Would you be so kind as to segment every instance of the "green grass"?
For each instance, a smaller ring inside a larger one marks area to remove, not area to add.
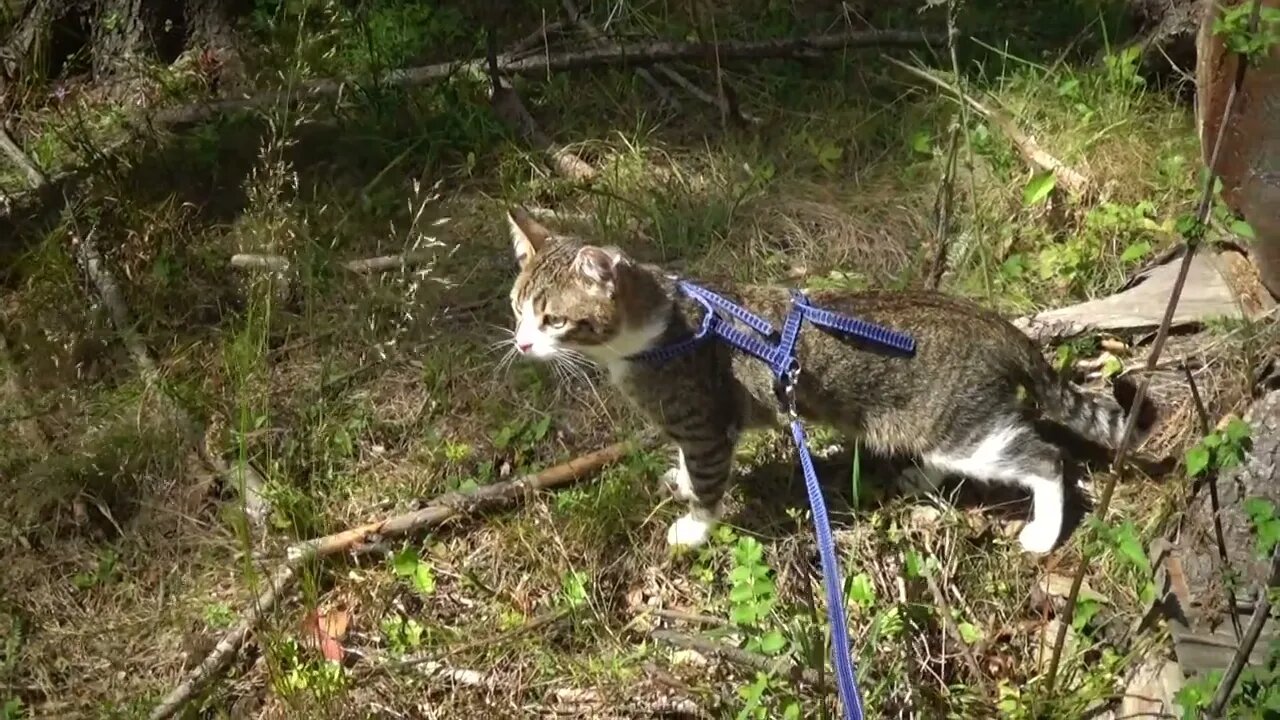
[[[1044,148],[1089,177],[1096,193],[1085,200],[1045,188],[1002,132],[869,51],[803,64],[776,61],[726,68],[745,110],[764,119],[758,127],[720,129],[717,112],[688,100],[680,114],[661,109],[632,73],[609,70],[518,81],[518,87],[547,132],[574,145],[601,173],[589,191],[555,177],[492,118],[474,78],[406,91],[358,85],[342,106],[221,119],[128,158],[50,226],[29,230],[0,314],[35,406],[51,408],[42,427],[68,462],[43,464],[0,435],[0,467],[23,491],[6,498],[5,537],[35,539],[16,551],[0,625],[53,618],[59,631],[10,634],[0,666],[0,687],[40,687],[20,697],[27,709],[44,703],[42,692],[84,677],[74,708],[90,716],[139,717],[170,687],[185,649],[197,656],[239,614],[287,540],[316,536],[406,509],[417,500],[538,470],[644,428],[602,380],[559,379],[545,365],[500,363],[512,264],[501,209],[512,200],[577,214],[580,232],[693,274],[818,287],[905,287],[917,284],[933,250],[933,207],[953,122],[962,125],[946,287],[1013,314],[1108,293],[1140,264],[1176,242],[1175,222],[1193,206],[1199,153],[1188,108],[1144,86],[1130,54],[1092,55],[1120,45],[1105,5],[967,3],[958,21],[991,46],[966,45],[958,80],[943,61],[938,74],[1007,113]],[[739,459],[753,481],[733,494],[734,515],[704,551],[668,557],[665,528],[680,512],[658,488],[666,452],[638,452],[591,484],[533,498],[519,508],[380,547],[358,559],[308,567],[301,598],[274,609],[256,641],[263,663],[238,663],[195,703],[213,713],[253,695],[289,717],[341,717],[353,706],[407,713],[426,700],[456,715],[516,716],[533,706],[591,713],[618,702],[648,703],[672,687],[716,717],[809,717],[831,699],[786,679],[673,652],[649,637],[653,607],[678,608],[724,619],[711,635],[807,667],[823,661],[825,624],[809,523],[784,437],[751,436]],[[835,506],[863,690],[874,716],[1033,717],[1038,710],[1069,716],[1116,693],[1124,670],[1153,640],[1112,634],[1139,618],[1149,597],[1144,544],[1163,530],[1181,487],[1140,482],[1120,486],[1110,528],[1084,528],[1058,556],[1062,574],[1086,543],[1100,549],[1088,582],[1105,601],[1085,610],[1064,668],[1067,700],[1044,697],[1041,645],[1049,624],[1028,590],[1050,570],[1019,553],[1003,509],[899,497],[878,487],[872,460],[860,455],[855,507]],[[253,20],[265,69],[298,78],[346,75],[476,53],[471,21],[391,0],[363,5],[259,2]],[[186,463],[169,427],[142,422],[157,406],[99,311],[90,308],[67,238],[91,231],[105,249],[170,393],[211,428],[203,440],[213,453],[260,468],[273,506],[265,544],[253,537],[234,496]],[[615,31],[678,38],[714,31],[717,37],[778,37],[828,26],[776,2],[726,6],[701,19],[660,3],[630,3]],[[81,106],[25,115],[23,136],[50,168],[79,161],[75,148],[109,138],[116,109]],[[326,666],[298,629],[307,610],[348,615],[347,645],[365,655],[344,670]],[[353,276],[332,263],[439,242],[430,272]],[[234,252],[281,254],[293,263],[287,286],[268,274],[226,268]],[[426,654],[483,679],[475,687],[396,660]],[[1253,359],[1265,345],[1251,332],[1222,331],[1224,352]],[[892,10],[876,19],[883,26],[938,25],[941,15]],[[987,676],[970,679],[946,626],[954,623]],[[1231,377],[1216,387],[1212,407],[1225,413],[1241,396]],[[539,7],[518,9],[512,37],[536,26]],[[926,576],[941,584],[953,612],[942,618]],[[849,492],[850,472],[838,471],[832,497]],[[681,67],[702,87],[713,88],[709,72]],[[530,632],[520,628],[546,613],[564,614]],[[73,520],[77,500],[91,508],[88,524]]]

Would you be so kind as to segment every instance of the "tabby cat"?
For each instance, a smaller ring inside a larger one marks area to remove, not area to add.
[[[800,416],[830,426],[883,454],[914,456],[928,475],[953,473],[977,480],[1018,485],[1032,493],[1033,517],[1018,536],[1024,550],[1044,554],[1055,548],[1062,530],[1064,497],[1063,450],[1039,435],[1033,421],[1041,416],[1099,445],[1114,447],[1128,418],[1117,399],[1091,395],[1059,378],[1031,340],[1000,316],[968,301],[938,293],[822,290],[808,293],[813,304],[912,334],[918,347],[914,357],[886,354],[859,342],[810,327],[801,332],[797,353],[802,370],[795,393]],[[557,235],[517,208],[507,213],[519,271],[510,294],[516,325],[513,342],[521,354],[545,360],[561,355],[583,356],[606,368],[613,382],[678,446],[678,460],[663,478],[690,507],[668,530],[670,545],[695,547],[706,541],[717,519],[730,478],[735,445],[744,429],[781,423],[769,366],[718,341],[708,341],[663,364],[628,358],[687,337],[699,327],[704,307],[675,292],[675,280],[655,267],[635,262],[617,248],[596,246],[571,236]],[[706,286],[780,326],[791,302],[784,287]],[[1137,421],[1138,439],[1148,434],[1155,419],[1154,408],[1144,404]]]

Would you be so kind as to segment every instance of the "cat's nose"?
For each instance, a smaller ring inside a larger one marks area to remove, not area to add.
[[[516,344],[517,349],[523,354],[527,354],[532,347],[531,343],[517,341]]]

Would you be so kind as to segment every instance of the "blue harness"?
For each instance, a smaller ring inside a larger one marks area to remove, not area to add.
[[[915,353],[915,341],[909,335],[861,320],[812,306],[803,292],[792,290],[791,307],[779,336],[769,322],[719,295],[692,283],[677,280],[678,291],[702,305],[706,311],[697,334],[671,344],[632,355],[631,360],[662,363],[688,352],[708,338],[719,338],[735,348],[768,364],[775,378],[774,389],[779,403],[789,416],[791,433],[797,449],[811,507],[820,555],[829,619],[832,630],[832,653],[845,720],[862,720],[864,716],[852,660],[841,586],[843,577],[837,560],[828,516],[802,423],[797,411],[795,393],[801,367],[796,355],[798,335],[805,321],[841,335],[859,338],[879,346],[910,356]],[[732,320],[740,322],[759,336],[750,334],[734,326]]]

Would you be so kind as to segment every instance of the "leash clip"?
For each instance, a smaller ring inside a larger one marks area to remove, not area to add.
[[[801,371],[801,365],[797,359],[793,359],[785,373],[778,376],[775,382],[775,394],[780,406],[792,420],[799,419],[796,398],[796,389]]]

